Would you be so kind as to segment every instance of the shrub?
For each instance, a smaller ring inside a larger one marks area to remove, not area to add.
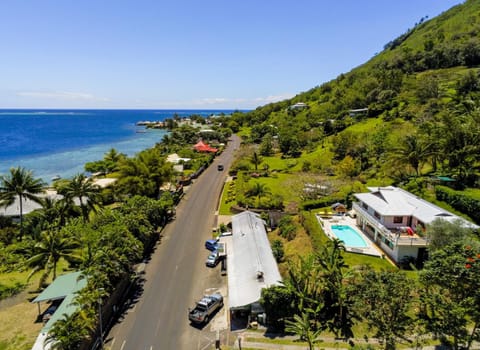
[[[275,258],[278,263],[282,262],[285,254],[283,244],[281,240],[280,240],[277,239],[272,242],[272,252]]]

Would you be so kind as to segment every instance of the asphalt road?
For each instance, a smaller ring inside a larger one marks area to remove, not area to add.
[[[220,288],[225,292],[226,276],[221,276],[219,266],[213,269],[205,266],[205,262],[208,252],[204,247],[204,241],[211,237],[212,227],[217,226],[215,213],[223,185],[233,158],[234,150],[238,148],[240,141],[238,137],[233,136],[227,147],[187,190],[176,211],[176,219],[163,230],[162,236],[151,259],[147,264],[145,270],[143,290],[136,302],[131,305],[106,338],[105,345],[113,350],[202,349],[211,349],[216,337],[215,318],[221,318],[220,311],[206,327],[193,327],[188,320],[188,308],[210,288]],[[217,170],[217,164],[224,164],[225,171]],[[224,316],[226,310],[221,310]]]

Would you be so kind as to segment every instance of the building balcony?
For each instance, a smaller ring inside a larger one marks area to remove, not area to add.
[[[428,246],[428,239],[421,237],[416,234],[410,235],[409,234],[400,232],[396,229],[393,231],[385,226],[376,218],[370,214],[362,207],[357,203],[353,203],[352,209],[356,212],[357,218],[361,218],[369,225],[374,229],[376,233],[382,236],[387,240],[391,242],[395,246]]]

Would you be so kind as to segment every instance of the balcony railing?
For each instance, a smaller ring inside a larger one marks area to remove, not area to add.
[[[396,245],[413,245],[424,246],[428,244],[428,239],[420,237],[410,236],[403,236],[397,233],[393,232],[387,228],[373,216],[369,213],[357,203],[353,203],[353,209],[357,214],[362,216],[367,222],[369,224],[373,227],[382,235],[387,239]]]

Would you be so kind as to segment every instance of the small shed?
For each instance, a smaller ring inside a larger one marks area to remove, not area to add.
[[[341,203],[337,202],[338,203],[334,203],[331,207],[333,211],[337,214],[345,214],[347,211],[347,209],[345,205]]]
[[[58,307],[48,320],[44,327],[43,331],[47,330],[61,317],[65,314],[69,314],[74,313],[77,307],[73,304],[73,300],[76,295],[76,293],[85,287],[87,283],[87,279],[81,275],[80,271],[63,275],[58,277],[40,294],[31,303],[37,303],[39,314],[41,313],[40,302],[59,301]]]

